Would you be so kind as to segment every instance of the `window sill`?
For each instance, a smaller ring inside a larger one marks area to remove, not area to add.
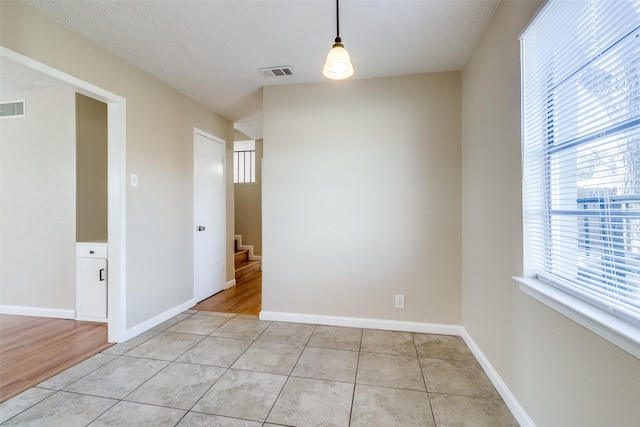
[[[530,296],[572,320],[639,359],[640,359],[640,329],[635,327],[612,315],[539,280],[533,278],[513,277],[519,284],[521,290]]]

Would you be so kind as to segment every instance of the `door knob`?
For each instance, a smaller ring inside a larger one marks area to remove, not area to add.
[[[205,229],[205,227],[203,226],[198,226],[197,229],[197,231],[204,231]]]

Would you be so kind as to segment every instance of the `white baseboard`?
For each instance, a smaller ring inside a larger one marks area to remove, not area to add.
[[[79,316],[75,318],[75,320],[82,321],[92,322],[101,323],[108,323],[108,319],[104,318],[94,318],[82,316]]]
[[[126,341],[154,327],[194,306],[196,303],[195,299],[191,299],[152,318],[126,330],[122,342]]]
[[[230,288],[236,285],[236,279],[229,280],[231,281],[226,282],[226,285],[225,290]]]
[[[0,314],[21,315],[28,316],[67,319],[75,319],[75,310],[56,309],[36,307],[14,306],[0,305]]]
[[[253,245],[244,245],[242,242],[242,235],[234,235],[234,240],[238,240],[238,246],[237,244],[238,249],[244,250],[248,250],[249,252],[248,256],[249,260],[261,260],[261,256],[255,255],[254,254],[254,249]]]
[[[462,327],[457,325],[438,324],[380,319],[361,318],[333,316],[280,312],[265,311],[261,311],[259,317],[262,320],[303,323],[337,326],[387,330],[440,334],[447,335],[460,335]]]
[[[462,337],[469,348],[474,355],[493,384],[507,406],[518,422],[523,427],[536,427],[533,421],[528,415],[517,400],[508,387],[475,342],[468,333],[465,328],[462,328]]]

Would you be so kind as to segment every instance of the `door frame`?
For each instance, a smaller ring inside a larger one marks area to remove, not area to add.
[[[109,269],[108,302],[108,341],[117,343],[128,339],[126,331],[126,180],[125,172],[126,156],[126,99],[33,59],[1,46],[0,47],[0,58],[60,81],[63,86],[89,97],[107,104],[108,150],[108,262]]]
[[[227,219],[226,215],[227,207],[226,189],[227,181],[226,148],[226,141],[221,138],[195,127],[194,127],[192,147],[193,153],[193,180],[192,184],[193,206],[192,231],[198,225],[196,222],[195,195],[195,179],[196,175],[195,164],[195,146],[197,134],[222,145],[223,159],[222,164],[224,169],[222,175],[224,192],[223,197],[222,215],[223,221],[223,240],[224,244],[223,259],[223,290],[227,288],[227,262],[226,258],[227,248]],[[193,245],[193,295],[195,303],[199,302],[196,296],[196,247],[195,234],[194,232]]]

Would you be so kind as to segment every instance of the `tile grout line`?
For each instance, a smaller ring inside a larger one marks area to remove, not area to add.
[[[196,401],[187,412],[183,417],[184,418],[187,414],[191,412],[198,413],[202,413],[203,412],[192,411],[197,405],[211,390],[219,380],[231,370],[231,367],[235,361],[232,363],[230,363],[228,367],[219,367],[225,370],[210,386]],[[237,361],[240,357],[245,354],[247,350],[251,347],[264,332],[268,327],[268,326],[253,339],[252,343],[247,346],[240,354],[235,360]],[[222,325],[221,325],[210,333],[213,333],[228,322],[226,322]],[[209,365],[200,365],[203,366],[211,366]],[[231,317],[236,319],[236,316]],[[210,415],[212,414],[204,413]],[[235,419],[240,419],[239,417]],[[211,337],[211,335],[208,336]]]
[[[178,333],[186,335],[201,336],[202,338],[198,341],[193,344],[188,348],[184,351],[178,355],[172,360],[150,358],[146,357],[132,356],[126,356],[128,357],[132,357],[140,359],[154,360],[159,361],[168,362],[166,366],[161,369],[132,390],[123,397],[119,402],[126,401],[125,399],[150,381],[150,380],[158,375],[174,363],[182,356],[186,353],[192,349],[198,344],[204,340],[208,335],[204,335],[204,336],[197,334],[178,332],[168,332],[168,330],[175,325],[173,325],[146,341],[146,342],[164,333]],[[121,355],[120,357],[125,356],[136,348],[143,344],[143,343],[133,348],[127,352]],[[180,323],[185,320],[193,316],[196,313],[189,313],[189,316],[177,323],[176,325]],[[212,331],[212,332],[216,330],[219,326]],[[228,320],[223,323],[224,325]]]
[[[205,335],[198,341],[193,344],[188,348],[173,359],[169,361],[167,365],[154,374],[128,393],[115,404],[97,417],[88,424],[86,425],[88,426],[106,413],[119,403],[126,402],[150,406],[166,408],[185,411],[185,412],[175,425],[179,424],[182,420],[193,408],[218,380],[224,373],[217,379],[212,384],[198,401],[192,405],[190,409],[186,410],[179,408],[173,408],[168,406],[137,402],[126,401],[125,399],[146,384],[153,378],[175,363],[181,363],[176,361],[196,346],[212,333],[231,319],[235,317],[235,315],[228,318],[221,324],[213,329],[209,334]],[[189,335],[200,336],[199,334],[195,334],[179,332],[169,332],[168,330],[180,323],[194,316],[198,311],[188,313],[184,312],[182,314],[188,314],[188,316],[165,329],[142,343],[141,343],[118,357],[122,357],[144,343],[164,333],[179,333]],[[165,361],[167,360],[132,356],[126,356],[129,357],[152,360]]]
[[[412,341],[414,345],[416,352],[418,363],[422,377],[425,388],[425,392],[427,399],[428,404],[429,402],[429,408],[434,425],[437,427],[437,424],[434,411],[433,410],[433,405],[430,398],[429,393],[429,387],[428,387],[424,371],[422,366],[420,354],[418,351],[417,346],[415,340],[415,333],[412,333]]]
[[[66,390],[67,388],[100,369],[114,362],[125,354],[120,355],[113,355],[116,357],[102,365],[99,366],[89,372],[74,380],[60,389],[51,389],[44,387],[38,387],[38,384],[32,388],[38,388],[44,390],[50,390],[54,392],[52,394],[35,403],[2,423],[4,424],[24,412],[42,402],[60,393],[67,393],[85,396],[89,396],[104,399],[117,400],[114,404],[96,417],[86,425],[90,424],[109,410],[120,401],[117,399],[76,392]],[[103,354],[101,351],[96,354]],[[90,358],[93,358],[95,355]]]
[[[352,422],[353,413],[353,409],[355,401],[355,395],[357,384],[358,371],[359,369],[361,352],[362,346],[362,342],[364,333],[364,329],[360,329],[360,339],[358,349],[358,356],[356,364],[355,374],[353,386],[353,390],[351,399],[351,403],[349,417],[348,425],[350,426]]]
[[[313,330],[307,339],[294,365],[288,375],[286,380],[275,399],[265,418],[262,422],[262,424],[265,424],[270,415],[274,408],[276,403],[282,394],[283,391],[290,379],[292,374],[307,346],[311,338],[315,332],[317,328],[316,324],[313,325]],[[265,331],[269,328],[267,327]]]
[[[268,324],[252,341],[236,358],[234,362],[227,367],[219,367],[225,369],[224,373],[209,387],[187,412],[187,413],[191,412],[200,413],[192,410],[205,396],[223,376],[231,370],[234,363],[242,357],[255,343],[260,342],[266,342],[268,343],[273,341],[258,341],[261,336],[265,333],[274,322],[268,322]],[[286,385],[286,380],[285,383],[280,391],[266,417],[261,423],[265,423],[268,416],[275,405],[277,399],[284,388],[284,385]],[[233,370],[239,371],[250,372],[259,372],[248,369],[241,369],[233,368]],[[210,334],[212,334],[218,329],[228,322],[225,322],[213,331],[206,337],[214,337]],[[223,337],[218,337],[221,338],[248,341],[248,339],[235,338]],[[230,417],[233,418],[238,419],[247,421],[242,418]],[[217,416],[217,415],[205,413],[204,414]],[[290,376],[291,375],[287,376],[287,382]],[[299,361],[302,351],[298,359]],[[209,365],[201,365],[204,366],[211,366]],[[229,319],[236,317],[234,316]],[[314,329],[315,331],[315,324]],[[186,416],[187,414],[183,415]]]
[[[198,312],[188,313],[183,313],[184,314],[188,314],[188,316],[165,329],[158,332],[159,333],[139,344],[120,355],[111,361],[91,372],[93,372],[123,357],[128,357],[140,359],[168,362],[166,366],[161,369],[132,390],[120,399],[109,398],[117,401],[115,404],[100,414],[85,426],[88,426],[113,408],[121,402],[126,402],[145,405],[149,406],[160,407],[178,410],[185,410],[178,408],[172,408],[168,406],[137,402],[126,401],[125,399],[139,389],[174,363],[176,363],[176,360],[189,351],[209,335],[202,336],[200,340],[196,342],[172,360],[159,359],[126,355],[138,347],[152,339],[155,338],[164,333],[178,333],[188,335],[201,336],[197,334],[178,332],[170,332],[169,329],[190,318]],[[178,422],[182,420],[189,412],[187,409]],[[231,317],[212,331],[213,332],[233,317]],[[65,387],[65,388],[80,380],[78,379]],[[105,396],[93,396],[103,398]],[[79,395],[84,393],[75,393]],[[82,377],[83,379],[86,375]]]

